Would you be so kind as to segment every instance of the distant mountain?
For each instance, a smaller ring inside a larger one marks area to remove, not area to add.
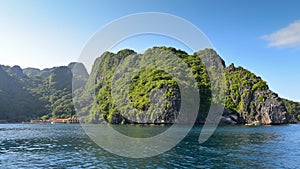
[[[47,68],[42,70],[35,68],[25,68],[23,71],[23,73],[29,77],[41,77],[45,78],[49,76],[53,70],[57,68],[58,67],[55,67],[51,68]]]
[[[89,75],[85,67],[82,63],[73,62],[69,64],[68,67],[71,71],[73,75],[73,90],[79,89],[81,87],[85,85],[89,77]]]
[[[14,122],[27,121],[34,117],[42,116],[46,110],[43,106],[43,101],[34,95],[29,89],[33,87],[29,78],[23,73],[21,68],[17,66],[11,67],[4,66],[0,66],[0,80],[1,78],[0,85],[0,119],[8,120],[9,121]]]
[[[71,117],[75,115],[75,111],[72,99],[72,77],[77,78],[83,81],[87,79],[88,74],[84,67],[79,63],[80,71],[74,68],[78,63],[73,63],[70,65],[57,67],[41,70],[34,68],[27,68],[23,70],[18,66],[14,66],[12,67],[0,65],[0,119],[9,121],[10,122],[17,122],[28,121],[31,119],[57,117]],[[76,71],[75,76],[72,71]],[[79,85],[76,88],[83,87]],[[81,70],[82,74],[79,74]]]

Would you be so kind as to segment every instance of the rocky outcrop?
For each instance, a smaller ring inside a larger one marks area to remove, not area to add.
[[[205,63],[207,68],[212,68],[223,69],[223,72],[226,67],[225,62],[218,54],[215,50],[211,49],[203,49],[205,50],[201,50],[195,53],[201,60],[201,61]]]
[[[72,84],[72,90],[74,91],[86,85],[87,81],[89,77],[89,75],[85,67],[82,63],[73,62],[69,64],[68,67],[71,71],[73,75]]]
[[[282,103],[282,99],[275,93],[269,90],[265,90],[267,91],[257,91],[254,96],[255,103],[253,107],[251,107],[250,112],[250,116],[252,112],[255,120],[259,121],[263,124],[283,124],[288,123],[289,119],[286,109]],[[263,97],[264,99],[262,100],[259,99]]]
[[[265,82],[259,77],[255,75],[249,71],[240,67],[236,68],[233,64],[228,67],[226,71],[227,85],[227,101],[226,105],[228,109],[232,110],[232,114],[237,114],[243,119],[242,123],[256,125],[261,124],[265,125],[274,124],[284,124],[289,122],[292,117],[288,115],[286,107],[285,107],[282,99],[275,93],[270,90]]]
[[[275,93],[268,89],[268,87],[264,81],[249,71],[241,67],[236,68],[233,64],[226,68],[224,60],[217,54],[217,52],[211,49],[206,49],[196,53],[206,65],[206,69],[212,72],[217,69],[226,73],[228,89],[226,94],[230,101],[226,103],[225,107],[230,109],[225,109],[220,121],[221,124],[228,124],[232,125],[237,124],[263,125],[274,124],[281,124],[288,123],[293,116],[289,116],[281,98]],[[234,109],[228,105],[233,104],[231,103],[235,104]]]
[[[286,113],[287,118],[289,121],[289,123],[299,123],[300,121],[300,103],[285,99],[282,99],[283,104],[287,111],[287,115]]]
[[[162,50],[173,53],[186,62],[192,70],[198,86],[200,90],[200,97],[201,103],[198,114],[197,123],[204,123],[211,103],[217,103],[224,98],[220,96],[214,97],[211,93],[216,87],[220,89],[223,85],[209,79],[210,77],[226,79],[225,103],[220,105],[225,105],[225,109],[220,121],[221,124],[232,125],[238,124],[255,125],[263,125],[293,123],[298,123],[300,116],[300,105],[297,103],[280,98],[277,94],[270,90],[266,82],[260,77],[241,67],[236,67],[232,64],[226,67],[224,60],[213,49],[206,49],[190,55],[174,48],[159,47],[155,47],[147,50],[144,54],[138,54],[131,50],[122,50],[117,53],[106,52],[99,58],[95,62],[90,76],[85,87],[87,93],[92,93],[95,91],[97,98],[93,101],[93,105],[85,109],[83,113],[87,117],[87,122],[120,124],[127,123],[174,123],[179,112],[180,102],[180,91],[176,91],[176,86],[168,75],[158,71],[146,70],[139,73],[132,79],[129,96],[130,102],[129,104],[139,111],[134,111],[129,107],[124,107],[126,115],[121,114],[118,110],[116,101],[111,96],[112,87],[111,89],[112,78],[120,63],[123,62],[128,70],[133,67],[133,62],[126,61],[127,56],[134,56],[135,59],[140,59],[146,53],[149,60],[153,54],[159,55]],[[166,104],[158,103],[159,105],[163,105],[161,109],[151,106],[149,98],[153,89],[163,89],[164,84],[169,92],[164,98],[167,102]],[[216,77],[216,75],[223,71],[224,77]],[[130,76],[125,73],[114,77]],[[116,91],[123,92],[116,85]],[[177,70],[175,65],[172,69]],[[164,111],[166,106],[168,111]],[[142,62],[144,65],[148,62]],[[121,80],[119,84],[123,84]]]
[[[222,116],[221,115],[220,124],[223,125],[230,125],[245,124],[245,120],[242,118],[240,114],[227,109],[225,109]]]

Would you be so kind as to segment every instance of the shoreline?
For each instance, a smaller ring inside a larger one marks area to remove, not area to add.
[[[74,123],[60,123],[42,122],[33,123],[31,122],[7,122],[3,123],[0,123],[0,125],[5,124],[53,124],[51,125],[59,124],[67,124],[65,125],[74,124],[94,124],[94,125],[98,124],[102,125],[106,124],[107,125],[120,126],[124,125],[137,126],[171,126],[175,123],[138,123],[122,124],[118,124],[100,123],[82,123],[78,122]],[[300,123],[291,123],[273,124],[267,124],[269,125],[263,124],[223,124],[219,123],[218,126],[277,126],[294,125],[299,125]],[[196,123],[192,125],[195,126],[203,126],[206,124],[202,123]],[[176,125],[180,125],[184,126],[188,124],[178,124]],[[213,124],[207,124],[209,126]]]

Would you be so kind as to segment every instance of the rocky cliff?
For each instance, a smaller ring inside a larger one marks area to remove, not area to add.
[[[236,67],[232,64],[226,68],[225,74],[227,83],[227,87],[226,102],[225,107],[228,109],[224,112],[225,116],[236,114],[238,119],[237,123],[250,124],[256,125],[261,124],[284,124],[290,122],[292,116],[289,115],[285,106],[282,99],[275,93],[271,91],[265,81],[260,78],[249,71],[241,67]],[[230,120],[227,121],[230,122]]]
[[[211,91],[211,82],[209,79],[209,72],[221,70],[224,74],[226,85],[224,106],[225,108],[221,121],[222,124],[237,124],[260,125],[294,123],[298,123],[299,109],[297,103],[280,98],[278,95],[270,90],[266,82],[259,77],[247,70],[241,67],[236,67],[232,64],[226,68],[225,62],[213,49],[206,49],[190,55],[183,51],[177,50],[173,48],[159,47],[155,47],[147,50],[144,54],[138,54],[131,50],[122,50],[116,54],[107,52],[100,57],[94,66],[92,74],[96,75],[88,83],[94,82],[97,96],[97,106],[93,106],[94,113],[89,115],[89,119],[94,122],[101,122],[105,121],[111,123],[173,123],[178,115],[180,106],[180,91],[173,78],[165,72],[157,70],[146,70],[137,74],[137,76],[133,77],[130,93],[128,97],[132,100],[127,104],[132,104],[133,108],[142,111],[132,111],[131,107],[126,107],[127,114],[123,114],[119,112],[115,102],[110,95],[112,90],[110,87],[112,80],[113,73],[117,70],[119,63],[127,57],[131,55],[142,60],[145,58],[151,58],[151,55],[159,55],[159,50],[164,50],[177,56],[183,60],[193,71],[193,76],[198,82],[193,85],[197,86],[200,92],[201,102],[198,114],[197,123],[204,123],[209,106],[216,98],[212,98]],[[149,99],[154,91],[165,91],[162,95],[166,102],[158,102],[163,107],[157,108],[153,107]],[[128,68],[134,66],[127,63]]]

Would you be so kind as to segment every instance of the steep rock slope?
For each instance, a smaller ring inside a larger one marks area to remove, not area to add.
[[[232,64],[226,68],[225,74],[227,85],[226,103],[225,105],[227,109],[238,114],[242,119],[244,123],[249,124],[279,124],[288,123],[291,117],[287,115],[287,111],[283,103],[283,99],[282,99],[275,93],[271,91],[265,81],[255,75],[249,71],[241,67],[236,67]]]
[[[147,70],[140,72],[132,79],[129,96],[131,100],[130,104],[136,109],[142,111],[132,111],[132,108],[127,107],[127,114],[121,114],[118,109],[117,104],[111,96],[111,85],[113,76],[120,63],[130,56],[136,59],[151,58],[151,55],[159,55],[158,51],[163,50],[171,53],[177,56],[184,61],[193,72],[193,77],[198,81],[193,85],[198,86],[201,102],[196,123],[204,123],[211,102],[224,97],[217,98],[213,98],[211,94],[212,87],[209,77],[209,72],[213,72],[221,70],[224,74],[226,84],[224,105],[225,110],[221,119],[221,123],[226,124],[250,124],[254,125],[261,124],[275,124],[294,123],[298,122],[299,108],[297,103],[280,98],[277,94],[271,91],[264,80],[247,70],[241,67],[236,67],[232,64],[227,67],[221,57],[213,49],[206,49],[190,55],[183,51],[177,50],[175,48],[159,47],[147,49],[144,54],[138,54],[131,50],[122,50],[115,54],[114,53],[106,52],[96,60],[90,78],[86,87],[90,91],[94,90],[97,96],[95,104],[84,110],[88,113],[88,121],[96,123],[107,122],[116,124],[123,123],[173,123],[179,113],[180,105],[180,91],[174,79],[170,75],[163,71],[157,69]],[[152,110],[156,107],[151,107],[151,90],[164,90],[163,98],[167,99],[167,103],[159,103],[163,108]],[[127,66],[129,69],[134,65],[128,61]]]

